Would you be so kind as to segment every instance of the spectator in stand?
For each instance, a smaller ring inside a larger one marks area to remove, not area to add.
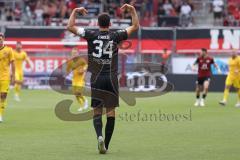
[[[141,16],[139,17],[144,17],[145,16],[144,9],[144,4],[143,4],[145,0],[134,0],[132,1],[134,6],[135,7],[138,14],[139,15]]]
[[[111,17],[115,17],[116,13],[116,9],[115,11],[116,7],[117,6],[113,3],[110,3],[110,7],[108,8],[108,12]]]
[[[48,4],[48,12],[51,18],[54,17],[55,17],[55,16],[57,12],[57,5],[55,1],[49,1]]]
[[[75,7],[76,9],[77,5],[76,0],[66,0],[67,2],[66,1],[67,8],[71,10],[72,11]]]
[[[240,26],[240,6],[236,7],[236,8],[233,15],[235,19],[236,23],[236,26]]]
[[[224,4],[223,0],[213,0],[212,5],[211,11],[212,9],[214,16],[214,25],[222,25],[222,20],[224,8]]]
[[[74,8],[78,7],[78,6],[75,0],[62,0],[60,4],[61,12],[60,10],[61,14],[61,17],[64,18],[69,18],[69,17],[71,13]]]
[[[5,10],[5,14],[6,16],[5,17],[6,21],[13,21],[14,14],[12,8],[6,8]]]
[[[183,2],[183,6],[182,4],[180,11],[180,14],[183,15],[189,16],[190,15],[192,11],[191,7],[187,2]]]
[[[182,0],[172,0],[172,3],[175,10],[177,14],[180,14],[181,4],[182,6]]]
[[[14,18],[16,21],[20,21],[21,19],[22,11],[19,4],[17,3],[13,13],[14,13]]]
[[[122,14],[119,5],[120,7],[120,2],[116,0],[103,0],[102,2],[104,6],[104,12],[110,13],[108,14],[112,17],[114,17],[121,18]]]
[[[43,0],[43,3],[42,4],[44,13],[43,14],[44,25],[50,25],[50,14],[48,12],[49,7],[48,4],[47,0]]]
[[[223,23],[225,27],[226,26],[234,26],[234,23],[235,19],[233,15],[231,14],[230,14],[226,15],[226,16]]]
[[[240,6],[236,6],[232,13],[232,17],[233,19],[231,25],[232,26],[240,26],[240,20],[239,22],[240,18]]]
[[[181,26],[186,27],[188,27],[191,23],[191,18],[192,20],[191,16],[192,10],[190,5],[185,1],[184,1],[180,9],[180,22]]]
[[[192,11],[194,10],[194,6],[192,0],[187,0],[188,5],[190,6]]]
[[[146,16],[150,18],[153,14],[153,0],[146,0],[144,1],[146,5]]]
[[[159,16],[164,16],[165,15],[165,11],[162,5],[159,5],[158,8],[158,13],[157,11],[158,15]]]
[[[0,3],[0,5],[4,6],[0,8],[0,15],[2,12],[2,19],[10,21],[15,20],[19,20],[24,21],[25,24],[30,25],[61,25],[64,18],[68,18],[70,14],[73,9],[79,6],[86,6],[89,8],[91,8],[88,17],[95,16],[94,10],[98,11],[101,7],[98,6],[103,5],[104,11],[109,13],[112,17],[117,18],[131,18],[128,12],[122,13],[119,6],[125,3],[129,3],[135,6],[136,9],[141,18],[141,24],[144,26],[157,26],[158,21],[157,19],[159,15],[164,16],[166,19],[170,17],[174,19],[175,18],[177,19],[177,17],[172,17],[172,16],[185,15],[189,7],[181,6],[183,0],[22,0],[21,7],[15,7],[14,9],[11,7],[7,8],[5,5],[5,2]],[[153,11],[153,5],[158,5],[157,14]],[[192,9],[193,10],[192,4],[188,4]],[[163,26],[168,26],[166,25],[160,25]],[[180,9],[185,8],[186,9]]]
[[[87,8],[86,7],[89,5],[90,2],[87,0],[83,0],[82,3],[83,7]]]
[[[65,0],[61,0],[59,3],[59,8],[58,6],[59,10],[60,18],[63,19],[64,18],[68,18],[69,17],[71,12],[72,12],[72,9],[69,8],[69,10],[66,4]]]
[[[228,13],[225,18],[224,21],[224,26],[240,26],[240,6],[234,6],[230,5],[228,9]]]
[[[163,8],[165,12],[166,17],[167,16],[171,16],[173,12],[174,8],[170,0],[165,0],[165,2],[163,4]]]
[[[38,1],[36,8],[34,12],[35,16],[35,25],[43,25],[43,15],[44,11],[42,5],[40,1]]]
[[[158,16],[162,16],[165,15],[165,11],[163,7],[163,3],[164,5],[163,0],[159,0],[158,3],[158,7],[157,14]]]

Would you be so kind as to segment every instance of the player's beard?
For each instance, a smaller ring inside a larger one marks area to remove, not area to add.
[[[235,54],[233,54],[232,57],[234,59],[238,56]]]

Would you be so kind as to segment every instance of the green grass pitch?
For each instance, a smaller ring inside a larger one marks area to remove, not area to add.
[[[129,107],[122,101],[118,113],[115,131],[112,140],[109,153],[105,155],[99,155],[97,151],[95,132],[92,125],[92,121],[78,122],[67,122],[59,120],[55,115],[54,110],[56,104],[63,99],[74,99],[73,97],[64,95],[51,91],[22,91],[22,101],[18,103],[13,101],[13,95],[11,92],[8,98],[8,107],[6,111],[4,123],[0,124],[0,160],[105,160],[154,160],[158,159],[167,160],[230,160],[239,159],[240,129],[240,109],[233,107],[237,99],[236,94],[231,94],[228,106],[224,108],[219,106],[218,101],[222,98],[222,93],[209,93],[206,102],[207,106],[202,108],[193,107],[194,99],[194,93],[178,92],[173,92],[159,97],[142,99],[138,99],[135,107]],[[189,116],[181,119],[160,119],[150,118],[151,113],[156,115],[161,111],[162,114]],[[77,103],[73,103],[72,110],[77,110]],[[140,112],[140,118],[135,116]]]

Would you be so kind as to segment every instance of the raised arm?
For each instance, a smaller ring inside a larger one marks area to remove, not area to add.
[[[78,30],[75,24],[76,15],[79,13],[82,15],[85,15],[89,12],[83,7],[79,7],[81,8],[75,8],[72,12],[69,19],[67,27],[67,30],[71,32],[76,35],[78,34]]]
[[[132,25],[126,28],[128,35],[129,36],[133,33],[137,31],[138,30],[140,25],[139,26],[139,21],[137,13],[134,7],[134,6],[128,4],[124,4],[121,8],[122,12],[123,11],[126,9],[131,13],[132,21]]]

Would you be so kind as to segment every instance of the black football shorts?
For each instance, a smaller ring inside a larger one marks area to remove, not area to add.
[[[119,87],[117,74],[115,75],[98,75],[97,77],[93,76],[91,76],[91,105],[93,108],[98,107],[106,107],[104,108],[111,107],[118,107],[119,105]]]
[[[197,81],[196,82],[197,85],[203,85],[205,81],[209,81],[210,83],[210,77],[198,77]]]

